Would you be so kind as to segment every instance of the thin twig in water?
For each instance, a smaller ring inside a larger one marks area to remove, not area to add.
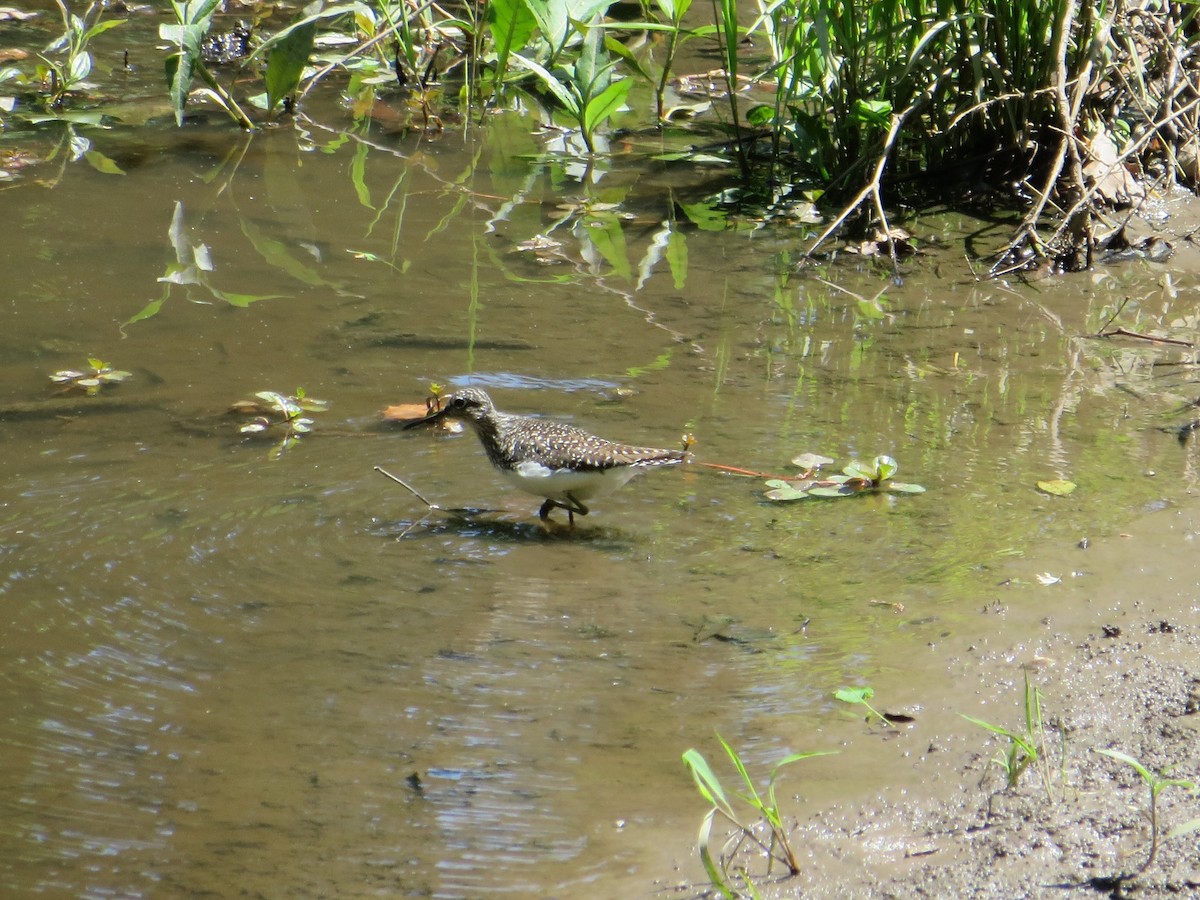
[[[418,491],[414,488],[398,477],[378,466],[374,466],[374,470],[382,474],[388,478],[406,489],[415,496],[431,510],[441,510],[441,507],[431,502]]]
[[[1107,338],[1121,336],[1157,343],[1185,347],[1190,349],[1195,347],[1194,343],[1187,340],[1162,337],[1135,332],[1122,327],[1118,327],[1110,331],[1099,332],[1098,337]]]

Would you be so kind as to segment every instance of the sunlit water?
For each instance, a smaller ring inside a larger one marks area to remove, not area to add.
[[[1185,449],[1155,426],[1188,385],[1150,377],[1148,354],[1086,339],[1126,296],[1167,321],[1195,315],[1196,277],[1138,263],[1100,275],[1022,286],[977,283],[956,253],[910,262],[902,286],[874,263],[795,272],[803,230],[709,231],[689,227],[672,198],[715,173],[622,159],[602,162],[584,182],[541,160],[529,120],[499,125],[482,147],[456,133],[431,141],[357,129],[330,110],[319,120],[244,137],[221,122],[188,130],[81,130],[126,173],[108,176],[65,157],[27,171],[0,196],[7,225],[1,263],[0,412],[6,491],[0,498],[0,798],[0,886],[15,894],[94,896],[633,896],[703,875],[689,855],[703,807],[679,759],[691,745],[715,757],[715,729],[764,769],[786,752],[832,746],[862,728],[831,696],[843,684],[867,684],[905,700],[918,655],[979,611],[1002,561],[1036,546],[1109,531],[1140,509],[1184,495],[1193,478]],[[471,438],[381,427],[384,405],[423,400],[431,383],[485,386],[505,409],[543,413],[637,444],[675,446],[690,431],[699,459],[784,475],[802,450],[848,459],[889,453],[926,495],[769,504],[761,482],[696,467],[652,473],[596,504],[572,533],[539,525],[536,498],[509,492]],[[226,407],[261,390],[295,391],[331,401],[312,434],[274,460],[271,442],[242,438]],[[134,375],[92,399],[57,398],[48,376],[96,356]],[[415,496],[373,470],[382,465],[441,506],[488,509],[465,519],[429,512]],[[861,756],[814,769],[847,791],[862,782]],[[1036,481],[1068,477],[1081,487],[1067,499],[1038,493]],[[927,238],[973,225],[942,219],[913,229]],[[54,125],[20,139],[45,149],[66,136]],[[541,233],[561,243],[542,257],[519,246]]]

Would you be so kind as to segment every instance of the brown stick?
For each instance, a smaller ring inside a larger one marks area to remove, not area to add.
[[[1183,347],[1191,349],[1195,347],[1194,343],[1186,340],[1162,337],[1136,332],[1121,327],[1099,333],[1096,337],[1107,338],[1121,336],[1157,343]]]

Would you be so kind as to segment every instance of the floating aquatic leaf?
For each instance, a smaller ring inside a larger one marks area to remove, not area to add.
[[[807,492],[798,488],[791,483],[778,479],[773,479],[766,482],[766,486],[771,489],[766,492],[765,496],[769,499],[775,501],[788,501],[804,499],[808,496]]]
[[[885,455],[881,455],[876,457],[873,461],[875,472],[874,480],[879,481],[887,481],[898,469],[898,464],[892,457]]]
[[[1057,479],[1036,482],[1038,489],[1046,493],[1056,496],[1066,496],[1073,492],[1077,486],[1075,483],[1068,480]]]
[[[794,457],[791,461],[792,465],[808,470],[820,468],[833,463],[835,459],[819,454],[810,452],[806,452]]]
[[[914,494],[923,493],[927,490],[923,486],[915,484],[895,482],[888,482],[886,487],[891,491]]]

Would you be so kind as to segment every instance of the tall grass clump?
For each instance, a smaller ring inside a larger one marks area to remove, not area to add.
[[[959,194],[963,184],[1019,185],[1013,197],[1027,197],[1034,212],[1017,240],[1042,253],[1064,238],[1071,247],[1091,238],[1087,218],[1095,198],[1089,188],[1119,167],[1137,163],[1139,151],[1162,144],[1151,139],[1166,128],[1176,137],[1195,134],[1195,89],[1183,51],[1195,37],[1194,8],[1134,10],[1104,2],[1093,4],[1067,0],[761,0],[747,34],[765,45],[770,58],[757,79],[778,85],[773,100],[746,109],[747,120],[765,130],[772,144],[769,175],[775,183],[804,183],[845,206],[818,244],[868,202],[887,232],[885,208],[899,200],[938,198],[950,186]],[[1085,178],[1083,171],[1101,134],[1126,157],[1108,161],[1108,171]],[[1038,236],[1036,225],[1051,198],[1060,209],[1060,229],[1051,240]]]

